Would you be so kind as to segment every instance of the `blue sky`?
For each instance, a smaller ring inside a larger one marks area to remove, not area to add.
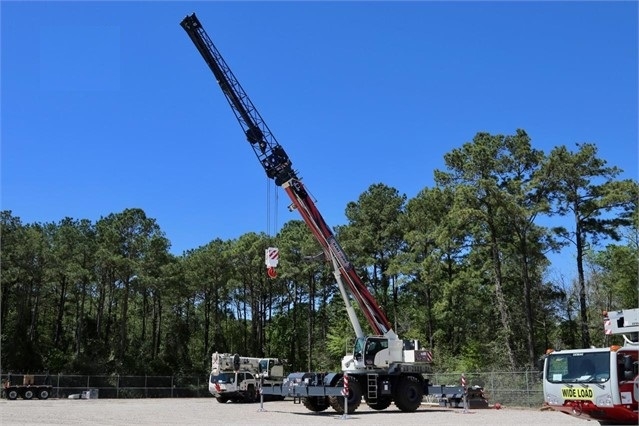
[[[624,170],[623,177],[637,178],[638,148],[638,2],[75,2],[1,2],[1,148],[2,210],[10,210],[25,223],[58,221],[65,217],[93,220],[136,206],[158,221],[177,255],[217,238],[232,239],[250,231],[274,233],[286,221],[300,218],[288,212],[286,194],[270,185],[210,71],[179,23],[183,17],[194,11],[279,142],[283,145],[330,226],[345,224],[344,207],[373,184],[382,182],[411,197],[433,184],[433,170],[444,168],[443,155],[471,140],[478,131],[513,135],[517,127],[528,131],[535,148],[549,152],[555,145],[591,142],[598,144],[600,157]]]

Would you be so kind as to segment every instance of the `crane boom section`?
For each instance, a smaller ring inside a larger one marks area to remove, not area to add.
[[[292,180],[282,185],[305,222],[325,251],[329,260],[334,258],[337,262],[341,276],[347,283],[351,294],[361,308],[374,333],[381,335],[386,334],[391,328],[390,323],[372,295],[361,280],[341,247],[305,189],[301,181],[297,180]]]
[[[275,181],[276,185],[283,187],[304,221],[324,250],[328,260],[335,258],[339,267],[339,272],[348,286],[348,290],[361,308],[374,333],[381,335],[391,331],[392,327],[375,299],[355,271],[353,267],[300,180],[292,168],[292,163],[282,146],[277,141],[253,104],[208,36],[194,13],[185,17],[181,24],[212,71],[255,153],[266,172],[267,176]]]
[[[268,177],[274,179],[277,185],[296,177],[295,173],[292,168],[292,164],[285,151],[279,144],[237,80],[217,49],[212,42],[203,28],[195,14],[191,14],[184,18],[181,24],[212,71],[255,153],[266,172]]]

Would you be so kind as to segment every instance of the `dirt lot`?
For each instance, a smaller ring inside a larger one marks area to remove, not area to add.
[[[440,425],[569,425],[573,424],[593,426],[597,424],[556,412],[530,409],[518,409],[505,407],[500,410],[490,409],[472,409],[465,413],[460,408],[445,408],[424,404],[416,413],[402,413],[392,406],[381,412],[372,411],[364,404],[355,412],[345,419],[331,409],[319,414],[310,412],[301,405],[293,403],[291,399],[275,402],[265,402],[262,407],[264,411],[260,411],[260,404],[221,404],[210,398],[188,399],[84,399],[77,400],[65,399],[0,401],[0,425],[16,425],[208,425],[249,424],[253,425],[274,424],[324,424],[333,420],[351,423],[363,423],[385,425],[413,425],[417,424]]]

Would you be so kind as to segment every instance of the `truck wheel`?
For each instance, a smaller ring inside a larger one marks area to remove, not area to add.
[[[321,412],[325,410],[329,407],[328,398],[324,396],[322,397],[306,397],[302,398],[302,404],[309,410],[315,412]]]
[[[38,399],[44,400],[48,399],[49,395],[49,391],[46,389],[42,389],[38,394]]]
[[[7,391],[7,399],[12,400],[16,400],[18,396],[18,394],[17,390],[13,389],[11,389]]]
[[[362,395],[361,386],[355,377],[349,376],[349,390],[347,398],[348,398],[348,414],[354,413],[361,403]],[[332,408],[337,412],[341,414],[344,414],[345,397],[341,396],[330,396],[329,401]],[[338,388],[339,387],[343,386],[343,376],[337,383]]]
[[[256,402],[258,399],[257,392],[256,388],[252,385],[249,385],[246,392],[245,401],[251,403]]]
[[[32,390],[28,389],[26,389],[22,397],[26,400],[30,400],[33,398],[34,394],[34,393]]]
[[[423,389],[418,379],[412,376],[402,376],[400,379],[394,394],[395,405],[402,411],[407,412],[414,412],[421,404],[423,397]]]
[[[379,398],[374,402],[367,402],[367,404],[371,409],[376,410],[383,410],[387,408],[391,405],[392,399],[389,397],[381,397],[383,398]]]

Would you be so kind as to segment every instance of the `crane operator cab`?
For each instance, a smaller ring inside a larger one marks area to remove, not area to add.
[[[382,362],[376,363],[375,360],[377,354],[385,349],[388,350],[388,339],[383,337],[364,337],[356,339],[354,350],[354,360],[359,366],[363,362],[363,366],[369,368],[383,365],[386,363]]]

